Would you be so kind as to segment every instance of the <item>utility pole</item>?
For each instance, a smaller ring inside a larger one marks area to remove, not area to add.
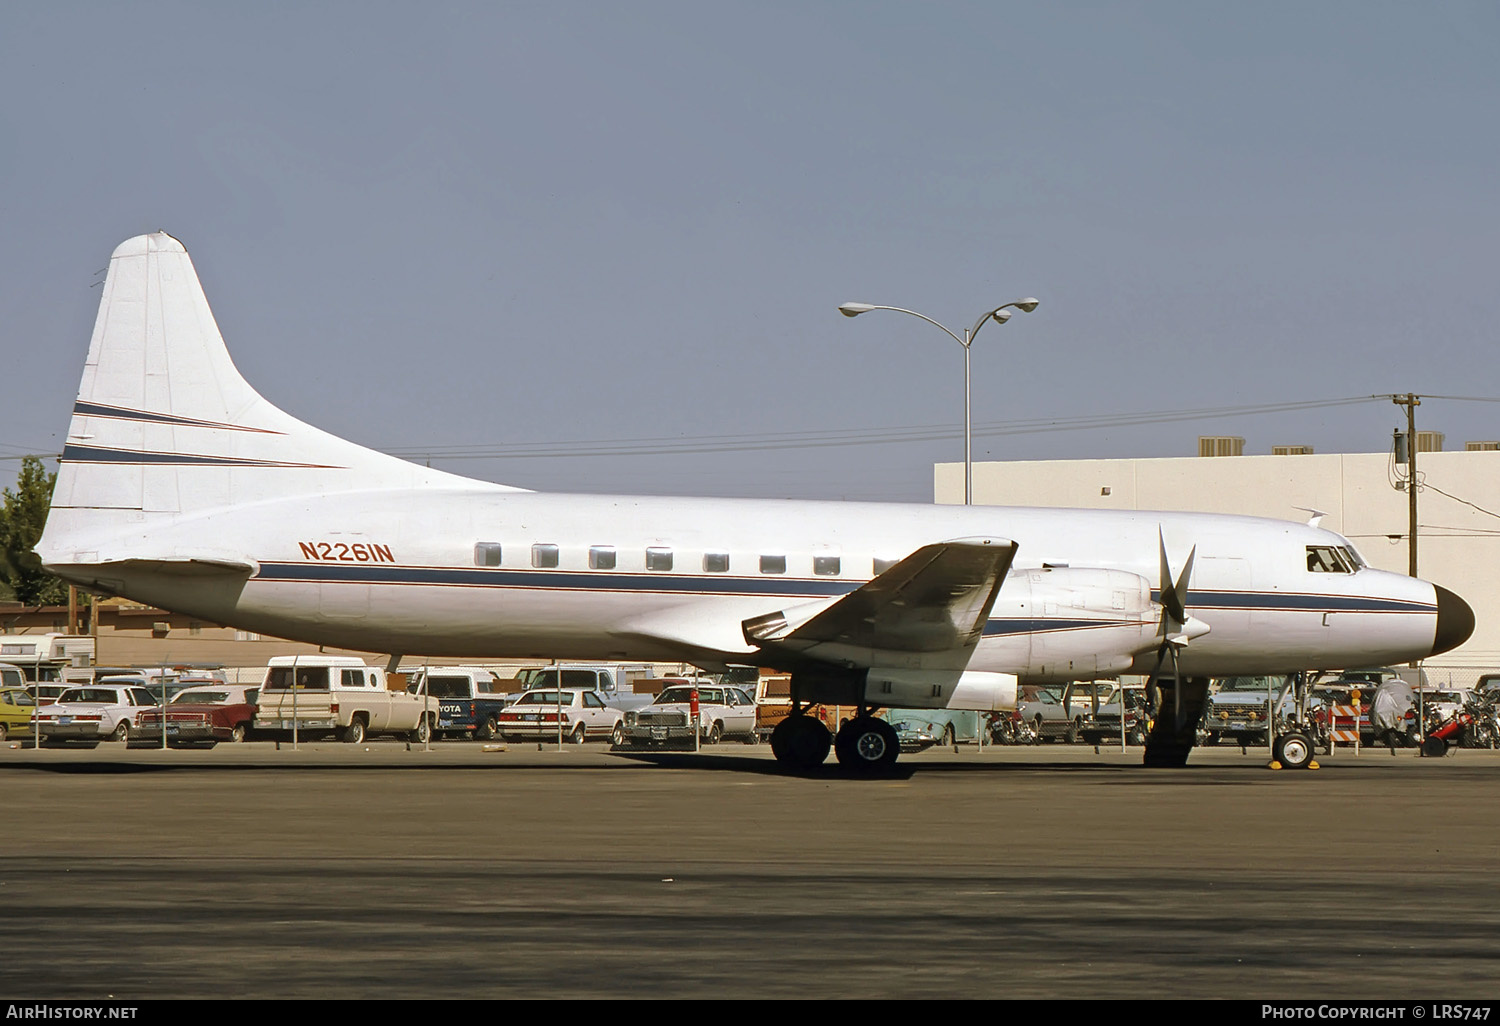
[[[1417,486],[1416,465],[1417,445],[1414,419],[1415,407],[1421,404],[1420,397],[1411,393],[1404,394],[1390,396],[1394,404],[1406,407],[1407,427],[1406,441],[1408,505],[1409,517],[1409,576],[1418,577],[1418,559]]]

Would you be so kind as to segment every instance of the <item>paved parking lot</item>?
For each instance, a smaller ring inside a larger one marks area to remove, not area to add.
[[[849,779],[832,764],[802,779],[781,774],[764,746],[722,745],[701,755],[615,756],[594,745],[566,750],[373,742],[367,745],[221,746],[209,752],[0,750],[6,821],[0,867],[0,992],[13,997],[545,997],[714,996],[1436,998],[1492,997],[1500,940],[1494,800],[1500,753],[1464,750],[1438,761],[1403,753],[1334,754],[1319,772],[1270,772],[1263,754],[1203,750],[1186,771],[1142,770],[1137,749],[1125,755],[1065,747],[935,750],[904,758],[895,779]]]

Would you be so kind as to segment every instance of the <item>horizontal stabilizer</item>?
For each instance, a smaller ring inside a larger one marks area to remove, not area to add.
[[[149,559],[144,558],[130,558],[118,560],[107,560],[89,564],[89,570],[107,574],[108,570],[115,569],[139,573],[151,573],[193,577],[225,576],[249,578],[258,571],[259,565],[255,561],[216,558]]]

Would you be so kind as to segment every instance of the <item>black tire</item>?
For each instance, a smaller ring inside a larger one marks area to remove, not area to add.
[[[479,737],[484,740],[490,740],[495,738],[499,735],[498,722],[493,714],[486,717],[478,733]]]
[[[952,748],[957,748],[956,736],[952,723],[945,725],[941,743],[943,747]]]
[[[787,717],[773,729],[771,740],[772,751],[778,762],[795,771],[804,771],[812,769],[823,763],[831,747],[832,738],[827,728],[821,721],[804,714]]]
[[[1063,741],[1067,744],[1072,744],[1077,743],[1082,722],[1076,719],[1069,723],[1068,727],[1064,730]]]
[[[899,740],[893,727],[885,720],[869,716],[857,717],[841,728],[835,741],[836,754],[840,764],[861,774],[873,775],[889,771],[894,765],[900,753]]]
[[[109,739],[116,742],[128,742],[130,734],[130,726],[127,720],[122,720],[110,735]]]
[[[426,744],[432,739],[433,731],[433,722],[430,716],[423,715],[414,729],[409,733],[409,740],[414,743]]]
[[[244,743],[248,740],[249,730],[248,724],[241,723],[236,725],[231,729],[231,734],[228,740],[233,743]]]
[[[1315,751],[1314,744],[1311,738],[1299,732],[1291,732],[1277,737],[1272,757],[1286,769],[1305,769],[1313,762]]]
[[[625,742],[625,737],[622,723],[616,723],[614,726],[610,736],[610,743],[612,747],[622,747]]]
[[[341,739],[344,743],[355,744],[362,743],[366,738],[366,727],[363,718],[356,717],[341,733]]]
[[[1437,758],[1446,755],[1449,746],[1445,738],[1428,736],[1421,744],[1421,756],[1431,758]]]
[[[703,743],[707,745],[717,745],[722,740],[722,724],[716,721],[710,727],[703,739]]]
[[[0,742],[7,740],[8,734],[8,728],[6,724],[0,722]]]
[[[569,744],[578,745],[582,745],[585,740],[585,726],[580,722],[568,736],[566,739]]]

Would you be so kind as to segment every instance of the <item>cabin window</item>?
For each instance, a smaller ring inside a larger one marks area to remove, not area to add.
[[[813,564],[814,574],[824,576],[838,576],[841,571],[841,560],[839,555],[833,554],[814,555]]]
[[[673,549],[664,547],[648,547],[646,551],[646,570],[651,571],[670,571],[673,566]]]
[[[786,555],[768,555],[762,554],[759,559],[759,568],[761,573],[770,574],[784,574],[786,570]]]
[[[616,568],[616,551],[614,546],[591,546],[589,553],[589,568],[596,570],[611,570]]]
[[[1309,546],[1305,549],[1307,553],[1307,567],[1310,572],[1331,573],[1353,573],[1356,568],[1347,558],[1339,548],[1331,546]]]
[[[894,558],[885,558],[875,557],[873,560],[873,572],[875,576],[885,573],[900,561]]]
[[[708,552],[703,555],[703,571],[710,573],[723,573],[729,570],[730,559],[728,553],[718,552]]]
[[[502,548],[500,543],[486,542],[480,542],[475,545],[474,554],[474,561],[476,566],[483,566],[496,567],[501,565]]]
[[[559,546],[555,544],[539,543],[532,546],[532,565],[536,568],[557,568],[559,561]]]

